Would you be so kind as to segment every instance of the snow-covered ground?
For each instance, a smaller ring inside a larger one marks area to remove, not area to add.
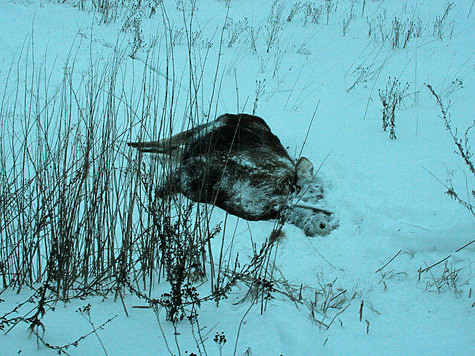
[[[297,156],[309,130],[302,154],[313,162],[325,184],[325,196],[339,214],[340,226],[328,236],[308,238],[294,225],[285,225],[274,256],[277,276],[293,285],[333,291],[333,296],[346,289],[344,304],[316,317],[326,325],[318,325],[307,306],[294,302],[281,293],[274,293],[261,314],[261,305],[242,300],[247,290],[238,284],[221,303],[204,302],[198,311],[199,325],[207,336],[204,344],[208,355],[289,355],[392,354],[469,355],[475,351],[475,327],[472,265],[475,243],[455,252],[475,239],[475,220],[468,210],[445,194],[448,173],[461,199],[474,201],[475,180],[459,155],[441,117],[436,101],[424,83],[430,84],[450,106],[451,124],[461,138],[474,119],[473,93],[475,23],[471,0],[457,0],[444,18],[448,3],[441,1],[302,1],[297,15],[287,22],[294,1],[231,1],[228,13],[225,1],[201,0],[197,2],[192,25],[195,62],[203,66],[203,108],[209,106],[222,38],[218,72],[219,96],[214,113],[252,112],[257,92],[256,114],[265,119],[291,155]],[[0,83],[16,83],[16,72],[26,71],[25,62],[17,66],[15,60],[33,44],[37,62],[44,62],[52,85],[63,78],[65,60],[75,58],[76,73],[87,69],[91,60],[107,62],[119,42],[128,55],[132,53],[134,31],[122,32],[123,18],[109,24],[99,24],[101,15],[46,1],[25,2],[0,0]],[[92,330],[86,314],[76,311],[90,303],[90,318],[96,327],[115,316],[105,327],[65,351],[76,355],[184,354],[199,353],[189,321],[178,322],[176,331],[162,311],[158,320],[151,308],[133,308],[145,304],[132,294],[123,299],[93,297],[58,305],[44,315],[45,340],[53,345],[66,345]],[[184,22],[189,14],[190,0],[164,2],[175,38],[174,56],[177,78],[184,77],[177,86],[182,103],[186,102],[188,52]],[[271,232],[275,222],[248,222],[228,216],[225,247],[230,245],[234,233],[233,250],[244,259],[252,255],[252,240],[260,246]],[[150,45],[164,46],[164,19],[160,5],[151,19],[145,16],[139,26],[143,43],[132,58],[126,54],[122,59],[128,80],[143,67]],[[396,111],[395,141],[382,128],[382,106],[377,90],[384,90],[390,76],[410,85]],[[0,338],[0,354],[49,354],[54,353],[29,335],[26,324],[21,324]],[[17,292],[7,288],[0,296],[0,316],[33,294],[27,288]],[[277,26],[275,43],[269,46],[268,35],[282,5],[282,19]],[[402,23],[399,46],[394,44],[394,18]],[[410,20],[414,22],[414,33],[402,49]],[[225,220],[225,213],[216,208],[212,216],[215,223]],[[322,5],[318,23],[313,23],[310,10]],[[150,294],[157,298],[169,288],[165,282]],[[227,337],[222,349],[213,339],[217,332]],[[213,240],[213,249],[220,250],[221,238]],[[425,271],[423,270],[449,256],[445,261]],[[329,10],[327,23],[326,4],[337,6]],[[251,35],[258,37],[254,49]],[[468,135],[474,145],[473,130]],[[165,60],[157,59],[159,69]]]

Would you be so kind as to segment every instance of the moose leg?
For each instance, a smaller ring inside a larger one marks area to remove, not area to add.
[[[208,123],[200,125],[185,131],[179,133],[172,136],[168,138],[164,138],[158,141],[140,142],[127,142],[128,145],[137,149],[142,152],[148,153],[152,153],[168,155],[173,156],[177,155],[180,147],[181,147],[191,140],[194,136],[199,135],[204,135],[220,123],[213,121]]]

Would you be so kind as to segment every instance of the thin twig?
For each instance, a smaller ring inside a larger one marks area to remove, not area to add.
[[[424,269],[419,272],[422,273],[423,273],[430,270],[432,268],[436,266],[450,258],[453,255],[448,255],[448,256],[437,262],[432,265],[427,267]]]
[[[387,263],[377,270],[374,272],[376,273],[380,272],[382,270],[394,260],[402,251],[403,250],[399,250]]]
[[[455,251],[455,253],[456,253],[472,244],[473,242],[474,244],[475,240],[473,240],[469,242]]]
[[[316,106],[309,124],[307,130],[306,135],[302,144],[301,150],[300,151],[298,157],[301,157],[304,147],[308,138],[309,134],[311,128],[317,111],[320,103],[320,101],[319,99],[316,105]]]
[[[251,304],[241,319],[239,325],[236,337],[236,341],[235,342],[233,356],[237,355],[236,354],[238,343],[239,338],[241,329],[244,321],[247,315],[250,311],[253,306],[254,306],[255,302],[254,299],[251,303]]]

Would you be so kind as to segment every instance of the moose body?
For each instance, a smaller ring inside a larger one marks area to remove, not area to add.
[[[214,121],[196,127],[167,139],[154,142],[137,142],[128,144],[142,151],[173,156],[178,159],[178,164],[160,188],[158,194],[162,196],[175,193],[182,193],[191,200],[215,205],[232,214],[248,220],[265,220],[282,218],[291,222],[304,229],[307,235],[326,234],[334,228],[332,213],[316,204],[324,197],[321,186],[313,181],[313,165],[305,158],[301,158],[296,164],[290,157],[277,136],[272,133],[269,127],[261,117],[244,114],[224,114]]]

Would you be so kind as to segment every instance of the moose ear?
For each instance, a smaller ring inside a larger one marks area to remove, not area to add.
[[[298,161],[296,165],[296,170],[297,180],[307,179],[311,179],[313,175],[313,165],[307,158],[303,157],[301,157]]]

